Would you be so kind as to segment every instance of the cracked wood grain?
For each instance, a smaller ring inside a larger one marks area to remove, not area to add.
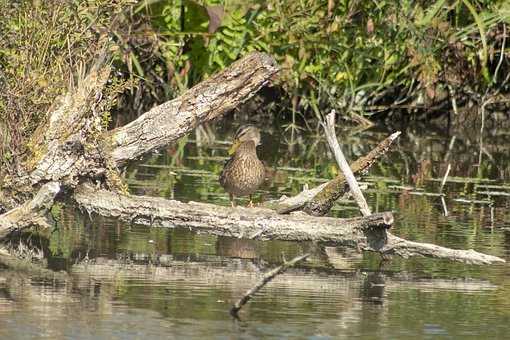
[[[113,161],[119,166],[130,160],[136,159],[146,153],[167,145],[188,133],[198,125],[216,118],[233,109],[250,98],[279,71],[273,58],[266,54],[257,52],[244,57],[227,68],[198,84],[179,97],[155,107],[134,121],[111,132],[108,141]]]

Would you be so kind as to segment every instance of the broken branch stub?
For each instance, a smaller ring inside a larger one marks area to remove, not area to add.
[[[56,182],[49,182],[42,186],[34,198],[20,206],[5,213],[0,216],[0,240],[4,238],[13,231],[30,227],[36,225],[46,227],[48,224],[45,215],[51,207],[57,194],[60,192],[60,184]]]
[[[222,71],[199,83],[179,97],[155,107],[132,122],[111,132],[108,141],[113,161],[119,166],[130,160],[136,159],[146,153],[167,145],[188,133],[198,125],[213,119],[233,109],[250,98],[279,71],[274,58],[264,53],[255,52],[250,54],[236,62]]]

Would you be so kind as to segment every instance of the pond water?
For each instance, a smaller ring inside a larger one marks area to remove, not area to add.
[[[381,265],[377,254],[358,254],[355,250],[289,242],[259,242],[195,234],[186,230],[167,230],[127,224],[81,213],[67,206],[52,209],[58,227],[49,233],[29,239],[32,244],[40,247],[50,268],[69,271],[70,279],[64,282],[46,280],[37,275],[0,269],[0,338],[138,339],[143,338],[367,338],[405,339],[414,338],[507,338],[510,330],[510,272],[508,265],[477,266],[427,259],[394,259]],[[475,118],[463,121],[432,121],[427,124],[409,123],[394,148],[361,179],[371,211],[393,211],[397,219],[392,232],[405,238],[456,248],[471,248],[510,260],[510,172],[509,161],[510,135],[506,120],[489,117],[480,139],[480,122]],[[130,167],[126,173],[126,180],[132,193],[186,200],[202,201],[228,205],[228,197],[217,182],[232,135],[242,118],[235,116],[201,128],[186,138]],[[273,170],[269,183],[256,194],[257,201],[295,194],[306,185],[311,187],[331,178],[337,172],[320,129],[297,130],[270,119],[255,123],[263,129],[263,143],[258,153]],[[339,129],[339,141],[349,161],[363,155],[399,126]],[[312,254],[309,260],[279,276],[260,291],[240,312],[240,320],[234,320],[229,313],[230,306],[266,272],[282,262],[305,252]],[[360,213],[352,201],[341,199],[331,213],[336,216],[356,216]],[[451,169],[440,197],[441,183],[449,164]]]

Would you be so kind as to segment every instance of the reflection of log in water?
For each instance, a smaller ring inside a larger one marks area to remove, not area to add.
[[[223,237],[219,236],[217,240],[216,245],[216,255],[220,256],[229,257],[234,257],[246,259],[253,259],[258,257],[259,253],[257,247],[258,242],[254,240],[240,239],[228,237]]]
[[[57,285],[46,286],[19,272],[0,271],[0,310],[4,313],[16,313],[22,305],[32,310],[44,306],[44,311],[33,316],[36,323],[42,323],[41,328],[58,337],[64,330],[48,320],[65,320],[69,312],[75,313],[78,318],[86,317],[89,322],[98,322],[103,317],[112,315],[112,310],[128,303],[130,307],[155,310],[160,313],[177,313],[185,318],[197,311],[189,303],[185,308],[171,292],[194,292],[193,287],[199,287],[202,295],[205,288],[215,292],[221,291],[222,302],[215,300],[207,302],[214,305],[214,309],[223,308],[228,313],[228,303],[231,303],[263,275],[268,268],[260,269],[251,261],[223,258],[212,263],[202,262],[174,261],[166,254],[160,262],[167,266],[127,263],[117,260],[98,258],[76,264],[70,268],[69,280]],[[376,313],[378,317],[385,319],[387,311],[386,299],[389,293],[412,290],[429,291],[438,290],[465,293],[496,290],[498,287],[484,280],[452,280],[419,278],[411,273],[356,272],[334,271],[324,268],[292,268],[279,276],[263,291],[265,295],[277,297],[271,300],[271,307],[281,311],[295,308],[289,306],[288,301],[295,301],[305,296],[307,300],[314,299],[317,303],[314,307],[315,314],[328,313],[334,305],[337,322],[353,322],[362,327],[365,320],[374,320],[366,317],[366,313]],[[369,308],[367,301],[379,304],[382,308]],[[82,316],[83,307],[93,315]],[[200,303],[198,308],[203,309],[204,305]]]
[[[226,287],[241,287],[241,292],[253,282],[262,277],[267,269],[261,270],[250,261],[222,258],[221,265],[216,262],[212,265],[205,262],[198,262],[178,261],[169,259],[160,261],[166,266],[158,266],[143,264],[124,263],[123,261],[102,258],[98,258],[85,263],[79,263],[71,267],[70,273],[71,277],[89,277],[99,281],[103,280],[110,281],[116,278],[132,279],[146,279],[158,282],[201,282],[205,281],[212,286]],[[358,281],[366,287],[384,287],[384,292],[406,289],[414,289],[427,291],[440,290],[448,290],[469,293],[496,289],[499,287],[485,280],[469,279],[435,279],[423,278],[409,272],[388,273],[382,272],[370,272],[370,276],[366,272],[335,271],[325,268],[292,268],[275,278],[273,284],[287,287],[290,291],[311,290],[316,290],[320,287],[325,291],[335,291],[347,293],[352,287],[352,282]],[[380,289],[376,289],[364,293],[366,297],[384,297]]]

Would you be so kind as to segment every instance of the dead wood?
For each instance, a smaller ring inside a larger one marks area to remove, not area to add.
[[[303,209],[306,213],[315,216],[322,216],[328,213],[335,202],[338,199],[346,192],[346,180],[344,174],[339,174],[336,178],[330,181],[311,199],[306,202]],[[395,132],[386,138],[365,156],[359,158],[349,166],[354,174],[358,174],[366,171],[383,155],[389,150],[393,142],[400,136],[400,132]]]
[[[110,68],[101,66],[104,56],[99,59],[87,75],[76,86],[54,104],[54,109],[49,112],[45,123],[38,128],[29,144],[28,156],[24,161],[24,167],[18,177],[4,181],[10,189],[29,194],[42,183],[49,181],[58,181],[69,188],[74,188],[82,178],[105,180],[107,187],[114,189],[120,188],[120,180],[116,171],[116,167],[153,150],[164,146],[181,137],[200,124],[215,118],[236,107],[248,99],[270,80],[278,70],[273,58],[263,53],[252,53],[231,65],[222,71],[187,91],[180,97],[162,104],[147,112],[131,123],[110,132],[105,132],[102,122],[102,109],[101,105],[102,93],[110,73]],[[7,198],[0,198],[1,203],[8,209],[13,209],[15,200]],[[25,196],[18,202],[29,199]]]
[[[109,68],[97,66],[67,95],[60,100],[48,116],[47,123],[35,134],[25,166],[19,177],[3,182],[26,192],[41,187],[34,199],[0,216],[0,238],[18,228],[23,228],[36,224],[47,225],[41,214],[48,210],[61,185],[74,190],[82,179],[98,180],[115,189],[116,167],[153,150],[164,146],[189,132],[199,124],[211,120],[232,109],[250,97],[278,71],[273,59],[264,53],[252,53],[216,75],[189,90],[180,97],[156,107],[124,127],[105,133],[101,124],[101,99],[103,88],[109,76]],[[181,227],[216,235],[265,240],[314,241],[326,244],[351,246],[363,250],[393,253],[403,256],[424,256],[439,257],[469,263],[505,262],[501,259],[471,251],[454,250],[400,239],[386,232],[393,222],[393,214],[385,213],[351,219],[319,218],[304,214],[279,215],[276,211],[265,209],[228,208],[202,203],[169,201],[160,198],[123,195],[82,185],[75,192],[74,198],[86,210],[105,216],[117,217],[125,221],[164,227]],[[339,176],[319,189],[308,192],[314,195],[311,201],[307,197],[305,211],[318,215],[325,214],[344,191],[345,179]],[[358,160],[353,166],[355,172],[368,168],[389,146],[399,134],[393,134],[365,158]]]
[[[231,315],[238,318],[238,313],[243,306],[261,289],[268,283],[274,279],[278,275],[284,272],[289,268],[293,266],[297,263],[305,259],[311,255],[309,254],[303,254],[305,255],[298,256],[265,274],[256,284],[255,286],[250,289],[234,304],[230,310]]]
[[[393,223],[393,215],[389,212],[375,214],[365,217],[342,219],[326,217],[315,217],[300,213],[282,215],[272,210],[263,208],[224,207],[211,204],[192,202],[186,203],[154,197],[122,195],[88,186],[81,186],[76,192],[74,198],[81,207],[90,213],[95,213],[102,216],[118,218],[129,223],[139,223],[155,227],[184,228],[197,232],[230,237],[263,240],[312,241],[327,245],[349,246],[361,250],[393,254],[406,257],[413,256],[443,258],[464,263],[479,264],[505,262],[503,259],[469,250],[456,250],[427,244],[402,240],[386,231]]]
[[[147,112],[131,123],[112,131],[108,142],[113,160],[117,165],[121,165],[127,161],[135,159],[146,153],[169,144],[188,133],[198,125],[213,119],[231,110],[250,98],[276,74],[278,70],[276,63],[272,57],[263,53],[253,53],[238,61],[222,71],[185,92],[182,96],[158,106]]]
[[[53,204],[55,196],[57,195],[60,190],[60,184],[56,182],[50,182],[42,186],[34,198],[24,204],[1,215],[0,216],[0,240],[12,232],[37,225],[38,226],[47,227],[48,225],[46,214]]]
[[[56,108],[47,115],[46,123],[39,127],[30,142],[30,157],[25,160],[25,169],[28,175],[16,179],[18,188],[24,184],[33,187],[42,182],[49,181],[58,181],[67,186],[73,186],[77,184],[79,177],[84,176],[97,177],[105,174],[107,170],[97,142],[97,136],[104,128],[101,123],[101,112],[99,108],[103,89],[109,77],[110,71],[109,67],[92,67],[89,74],[79,82],[78,86],[63,97],[55,104]]]
[[[77,189],[74,196],[77,203],[89,213],[94,213],[107,217],[114,217],[130,223],[144,224],[156,227],[183,228],[215,235],[262,240],[307,241],[315,241],[327,244],[343,245],[361,248],[371,248],[371,243],[378,239],[378,235],[372,234],[390,227],[393,222],[393,216],[390,212],[375,214],[367,218],[356,218],[342,219],[326,217],[317,218],[301,213],[286,215],[281,215],[272,210],[260,208],[227,207],[204,203],[191,202],[187,203],[155,197],[139,196],[133,196],[113,193],[106,190],[97,190],[93,187],[84,185]]]
[[[336,200],[346,193],[347,189],[346,182],[344,175],[340,173],[337,177],[329,181],[311,189],[304,190],[295,196],[289,197],[283,197],[277,200],[265,202],[261,206],[275,210],[279,213],[283,214],[298,210],[302,210],[308,214],[314,216],[322,216],[328,213]],[[381,142],[365,156],[359,158],[354,162],[350,166],[354,174],[361,174],[365,172],[381,157],[389,150],[392,144],[399,136],[401,132],[395,132]]]
[[[468,264],[476,264],[480,265],[498,263],[506,263],[504,259],[494,256],[485,254],[475,251],[472,249],[466,250],[452,249],[432,244],[409,241],[396,236],[388,232],[387,235],[387,242],[379,251],[385,254],[396,255],[406,258],[413,257],[426,257],[451,260]]]
[[[81,79],[65,96],[58,99],[47,115],[46,122],[38,128],[29,144],[29,151],[18,177],[4,180],[3,191],[0,195],[0,205],[7,210],[15,208],[22,202],[30,200],[33,192],[43,183],[50,181],[60,182],[64,186],[72,190],[83,179],[99,180],[107,187],[114,190],[122,189],[121,180],[115,168],[129,160],[174,141],[202,123],[217,117],[250,98],[259,89],[268,82],[278,69],[273,58],[264,53],[252,53],[224,70],[192,88],[179,97],[156,107],[141,116],[132,123],[108,133],[104,132],[101,103],[102,93],[110,73],[110,68],[103,65],[104,55],[100,56],[85,78]],[[16,214],[17,209],[6,215]]]
[[[335,127],[335,110],[332,110],[326,117],[325,121],[322,125],[324,129],[328,143],[333,153],[337,163],[340,169],[343,174],[353,196],[360,209],[363,216],[370,216],[371,212],[357,181],[341,149],[336,136]]]

